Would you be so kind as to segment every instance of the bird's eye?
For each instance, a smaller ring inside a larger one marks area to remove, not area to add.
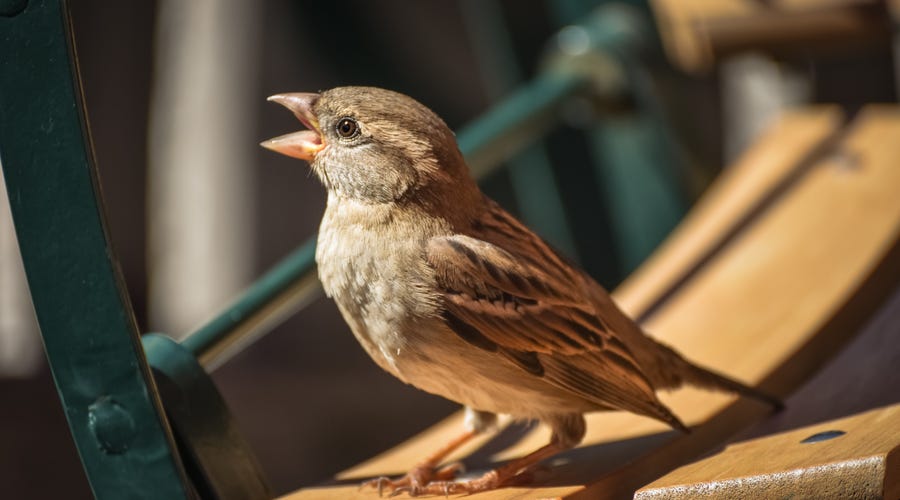
[[[354,137],[358,134],[359,130],[358,124],[353,118],[344,118],[340,119],[335,128],[336,133],[342,138],[350,138]]]

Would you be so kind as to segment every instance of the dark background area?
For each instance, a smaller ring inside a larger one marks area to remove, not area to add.
[[[213,375],[278,494],[320,481],[411,436],[457,408],[454,404],[404,385],[377,368],[357,344],[332,303],[322,298],[237,356]],[[474,46],[469,39],[459,3],[447,0],[423,2],[401,1],[296,2],[277,0],[259,4],[264,16],[258,115],[245,117],[256,124],[256,142],[297,129],[294,117],[264,100],[267,95],[288,91],[310,91],[351,84],[382,86],[406,93],[427,104],[457,130],[490,107],[489,92],[479,72]],[[146,331],[147,301],[145,178],[147,170],[147,123],[153,67],[156,2],[109,2],[82,0],[71,3],[79,59],[110,229],[139,323]],[[3,498],[90,498],[90,492],[46,366],[32,379],[0,379],[0,484]],[[324,204],[324,192],[303,165],[260,149],[251,168],[257,172],[257,271],[262,272],[315,232]],[[816,100],[839,102],[852,109],[860,102],[894,100],[890,51],[817,62]],[[698,79],[669,72],[670,89],[681,97],[672,107],[693,124],[683,132],[700,163],[722,164],[721,131],[715,74]],[[516,57],[526,76],[534,75],[545,40],[561,25],[545,1],[499,2],[514,41]],[[555,133],[554,161],[578,165],[584,153],[574,130],[565,128]],[[583,247],[613,263],[615,259],[603,245],[605,226],[600,219]],[[502,172],[487,181],[487,189],[514,211]],[[614,286],[621,277],[613,267],[591,269],[605,285]],[[576,194],[566,202],[575,205],[593,193]],[[572,168],[569,176],[590,175]]]

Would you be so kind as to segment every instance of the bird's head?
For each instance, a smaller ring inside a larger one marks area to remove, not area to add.
[[[305,160],[330,192],[340,197],[371,203],[397,201],[428,186],[469,181],[468,172],[452,132],[438,116],[422,104],[403,94],[373,87],[340,87],[319,93],[290,93],[274,95],[268,98],[290,109],[308,129],[274,138],[262,143],[264,147],[289,156]]]

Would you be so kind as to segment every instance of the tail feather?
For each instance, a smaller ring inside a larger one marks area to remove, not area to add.
[[[685,382],[703,388],[731,392],[767,403],[777,410],[785,408],[783,402],[778,398],[755,388],[751,387],[708,369],[697,366],[690,363],[685,360],[684,362],[687,367],[684,374]]]
[[[659,349],[657,353],[661,362],[658,366],[663,366],[668,368],[659,372],[653,382],[658,383],[657,388],[676,388],[686,383],[702,388],[735,393],[744,396],[767,403],[777,410],[783,409],[783,402],[778,398],[755,388],[749,386],[709,369],[698,366],[685,359],[675,351],[666,345],[656,342]]]

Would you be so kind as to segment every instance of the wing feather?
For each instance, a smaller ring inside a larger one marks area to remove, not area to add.
[[[444,297],[444,318],[451,329],[467,341],[481,348],[501,353],[525,371],[601,408],[619,408],[658,418],[680,428],[680,423],[656,398],[654,389],[630,351],[603,319],[596,306],[587,299],[590,294],[578,289],[582,284],[576,270],[558,260],[542,267],[532,258],[535,254],[554,259],[560,258],[546,249],[525,248],[530,258],[520,258],[521,248],[514,255],[500,246],[472,236],[458,234],[430,239],[426,248],[427,261],[435,271],[437,285]],[[504,238],[511,238],[519,231],[515,243],[526,246],[544,243],[519,224],[505,227]]]

